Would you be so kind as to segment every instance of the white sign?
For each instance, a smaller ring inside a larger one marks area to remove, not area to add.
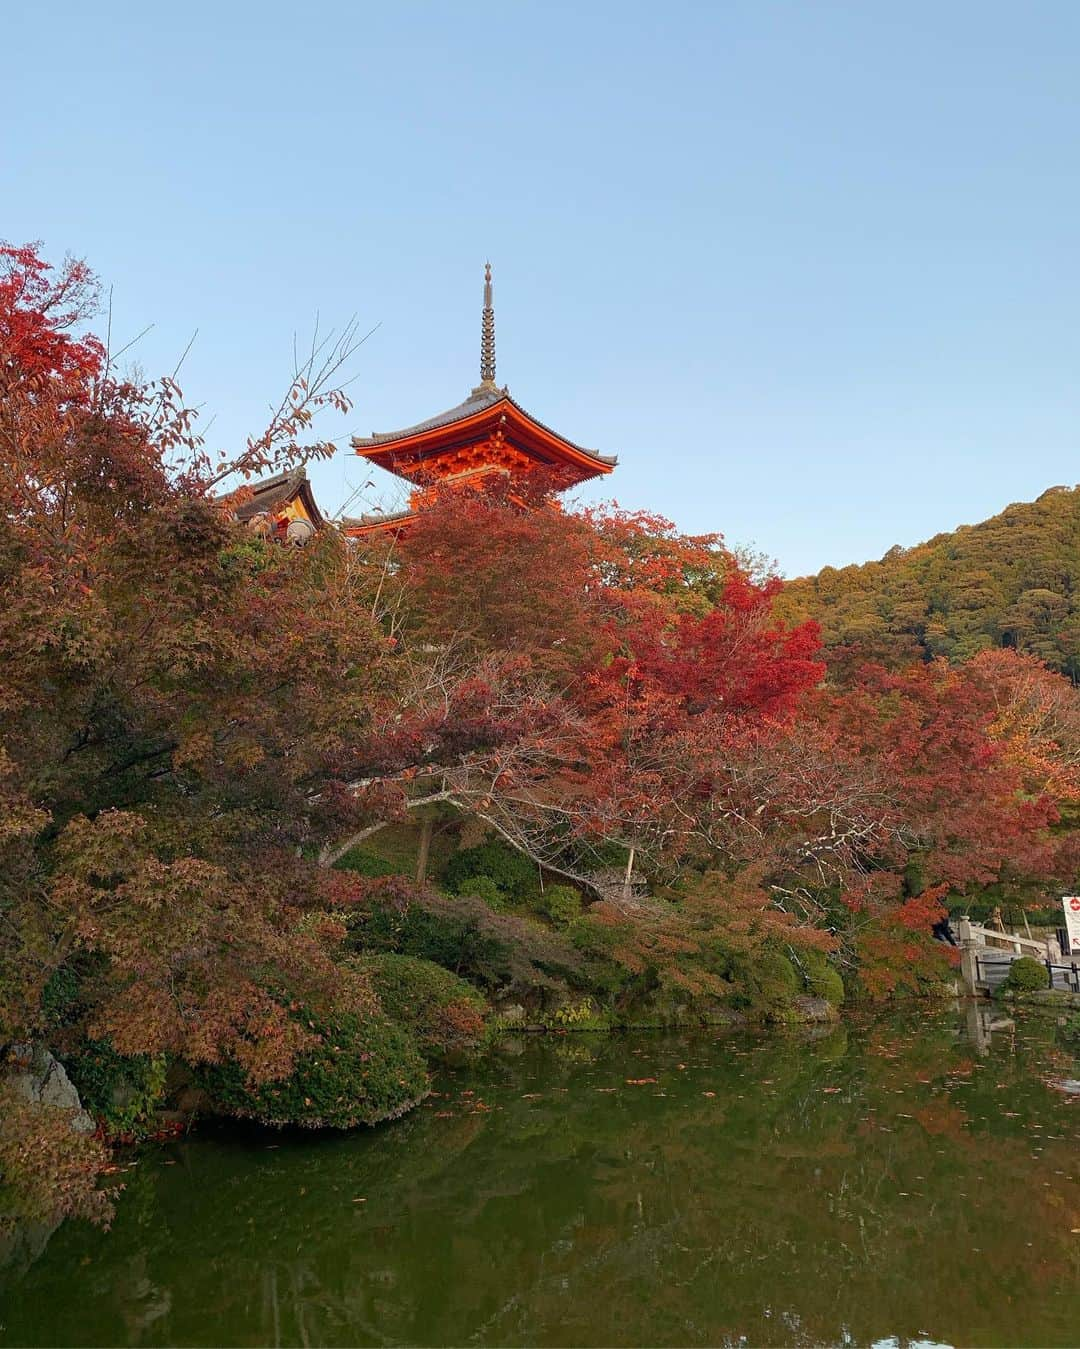
[[[1070,952],[1074,954],[1080,953],[1080,896],[1067,896],[1062,899]]]

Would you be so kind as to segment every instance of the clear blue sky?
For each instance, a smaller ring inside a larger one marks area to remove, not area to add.
[[[382,324],[357,357],[354,413],[322,427],[328,436],[397,428],[458,402],[477,380],[482,262],[495,264],[499,380],[534,414],[575,440],[621,458],[601,493],[766,551],[788,574],[869,558],[1080,478],[1080,6],[1075,1],[895,0],[676,3],[273,3],[61,4],[7,7],[5,81],[0,90],[0,235],[86,256],[114,291],[114,334],[124,338],[153,323],[137,354],[148,374],[168,369],[198,328],[180,383],[213,420],[211,444],[233,444],[259,425],[287,379],[293,333],[358,316],[363,327]],[[369,474],[346,452],[314,473],[319,498],[331,509]]]

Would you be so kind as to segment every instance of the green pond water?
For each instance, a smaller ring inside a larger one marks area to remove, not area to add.
[[[442,1074],[430,1102],[396,1125],[345,1135],[283,1134],[219,1128],[137,1154],[123,1176],[126,1186],[110,1233],[68,1223],[29,1268],[0,1274],[0,1345],[1075,1345],[1080,1343],[1080,1101],[1053,1084],[1080,1075],[1076,1054],[1053,1021],[1032,1019],[988,1030],[972,1011],[848,1024],[821,1033],[559,1036],[511,1040],[482,1063]]]

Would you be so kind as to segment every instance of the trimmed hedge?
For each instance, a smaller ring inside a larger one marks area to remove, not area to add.
[[[368,878],[380,878],[395,875],[409,875],[411,871],[399,863],[393,863],[375,853],[358,846],[349,850],[335,863],[335,869],[350,871]]]
[[[436,913],[415,903],[402,910],[391,904],[373,904],[367,912],[354,914],[350,921],[349,945],[353,950],[388,952],[415,957],[443,967],[487,987],[497,986],[509,978],[512,956],[511,944],[481,930],[474,914]],[[482,910],[483,906],[478,899],[476,907]]]
[[[1028,992],[1045,989],[1049,986],[1049,973],[1043,964],[1031,957],[1022,957],[1011,963],[1008,975],[1000,987],[1003,991]]]
[[[474,1049],[482,1042],[485,1032],[485,1018],[489,1008],[484,998],[465,980],[428,960],[392,953],[358,957],[355,964],[369,975],[385,1013],[395,1023],[405,1026],[425,1053],[438,1056],[452,1051]]]
[[[364,1018],[342,1013],[332,1023],[314,1022],[324,1041],[317,1049],[300,1056],[290,1077],[256,1086],[247,1085],[242,1068],[234,1062],[199,1069],[199,1078],[218,1113],[256,1120],[267,1125],[342,1128],[374,1124],[400,1116],[428,1094],[426,1067],[413,1036],[384,1017]]]
[[[496,912],[504,912],[507,906],[506,896],[495,881],[487,876],[479,875],[461,883],[460,893],[481,899]]]

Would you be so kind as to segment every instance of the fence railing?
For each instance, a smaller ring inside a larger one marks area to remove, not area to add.
[[[1047,955],[1047,946],[1046,942],[984,927],[980,925],[970,924],[969,928],[972,939],[981,940],[984,945],[997,944],[1001,949],[1008,948],[1019,954],[1030,953],[1034,958],[1045,959]]]

